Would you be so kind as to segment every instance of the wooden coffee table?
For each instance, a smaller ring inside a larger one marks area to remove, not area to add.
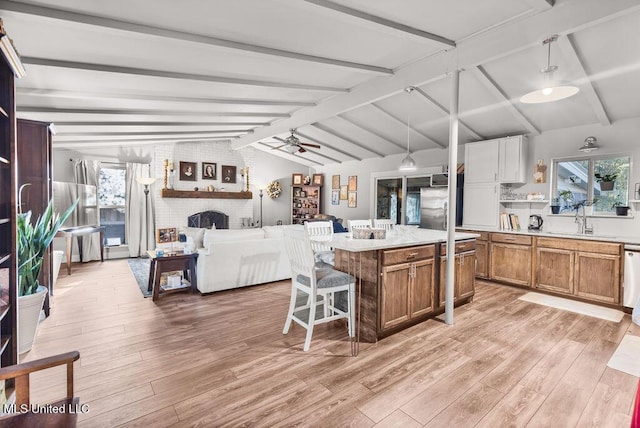
[[[197,283],[196,264],[198,255],[197,251],[191,254],[185,254],[181,252],[170,254],[166,253],[162,256],[156,256],[155,251],[146,251],[151,259],[151,263],[149,277],[148,291],[153,290],[152,299],[155,302],[161,294],[164,294],[188,290],[195,292],[197,291]],[[187,276],[190,283],[175,288],[167,289],[161,289],[160,283],[161,273],[172,271],[182,271]]]

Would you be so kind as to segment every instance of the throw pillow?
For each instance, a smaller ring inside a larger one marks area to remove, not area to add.
[[[203,240],[205,232],[208,229],[204,228],[184,227],[178,232],[184,233],[187,236],[192,238],[196,249],[203,248]]]

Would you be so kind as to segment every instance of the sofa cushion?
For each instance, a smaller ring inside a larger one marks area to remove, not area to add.
[[[264,231],[261,229],[213,229],[205,231],[203,240],[204,242],[203,247],[208,248],[214,243],[243,240],[262,239],[265,237]]]
[[[196,249],[203,248],[203,243],[205,232],[209,229],[203,228],[188,227],[184,227],[178,232],[183,233],[188,237],[191,237]],[[212,226],[215,228],[215,225]]]
[[[284,239],[284,230],[289,229],[299,229],[303,230],[305,226],[299,225],[281,225],[279,226],[264,226],[263,229],[265,234],[265,238],[271,238]]]

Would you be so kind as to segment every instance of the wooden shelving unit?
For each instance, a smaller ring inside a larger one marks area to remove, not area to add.
[[[292,224],[302,224],[306,221],[312,219],[314,215],[320,213],[321,205],[321,186],[305,185],[296,185],[292,187],[291,196],[292,194]]]
[[[220,192],[198,191],[187,191],[168,189],[161,189],[161,197],[166,198],[186,198],[209,199],[252,199],[252,192]]]
[[[7,34],[0,33],[0,237],[0,305],[0,367],[6,367],[17,363],[17,284],[18,280],[17,267],[17,232],[16,227],[18,178],[17,173],[16,111],[15,98],[15,79],[23,76],[25,71],[15,50]],[[6,391],[12,391],[13,381],[7,381],[4,386]],[[0,31],[4,30],[0,19]]]

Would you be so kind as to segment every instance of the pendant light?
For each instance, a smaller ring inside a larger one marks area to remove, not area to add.
[[[597,140],[596,137],[590,136],[585,139],[584,143],[585,144],[578,149],[578,150],[582,152],[588,153],[594,150],[598,150],[600,148],[597,144]]]
[[[401,171],[412,171],[417,169],[415,160],[411,157],[410,150],[410,130],[411,132],[410,124],[411,106],[408,101],[407,118],[407,154],[405,158],[401,162],[399,169]],[[410,86],[404,89],[408,96],[414,91],[416,87]]]
[[[539,71],[543,74],[543,84],[542,88],[528,93],[520,98],[520,102],[527,104],[545,103],[559,100],[573,96],[580,90],[576,86],[563,85],[553,79],[553,73],[559,69],[554,65],[550,65],[551,47],[551,43],[557,41],[559,35],[552,35],[543,41],[543,46],[547,45],[548,49],[547,54],[547,66]]]

